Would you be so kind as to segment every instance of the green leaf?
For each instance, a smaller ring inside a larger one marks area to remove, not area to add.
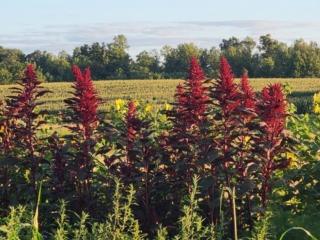
[[[190,147],[189,146],[181,145],[172,145],[172,148],[175,149],[181,150],[184,151],[190,151]]]
[[[104,148],[100,148],[96,153],[97,154],[102,154],[102,155],[107,153],[112,149],[109,147],[102,147]]]
[[[33,226],[35,229],[38,235],[39,224],[38,222],[39,208],[41,196],[42,185],[42,181],[41,179],[39,186],[39,190],[38,195],[37,204],[34,217],[33,222]]]
[[[7,226],[0,226],[0,231],[7,233],[11,233],[10,232],[6,227]]]
[[[210,204],[211,208],[219,207],[220,205],[220,199],[218,198],[216,199],[215,199],[211,201],[210,200]]]
[[[210,187],[215,183],[215,179],[212,177],[208,177],[204,179],[200,179],[199,182],[199,187],[201,187],[202,192],[203,190],[207,190]]]
[[[300,230],[304,231],[307,235],[311,237],[312,240],[319,240],[313,236],[310,232],[305,229],[301,227],[293,227],[289,229],[282,234],[279,240],[282,240],[286,233],[290,232],[288,231],[296,230]]]
[[[21,159],[16,157],[8,156],[10,157],[6,157],[0,160],[0,167],[7,165],[9,166],[13,166],[17,164],[18,164]]]
[[[83,170],[79,170],[77,173],[77,176],[79,180],[85,180],[87,175],[86,173],[87,172]]]
[[[52,93],[53,92],[48,90],[45,90],[38,92],[35,97],[37,100],[37,98],[42,96],[48,93]]]
[[[320,193],[320,182],[317,182],[314,186],[314,188],[316,191]]]
[[[253,181],[251,180],[246,180],[246,181],[238,186],[237,191],[237,196],[238,194],[242,195],[248,192],[253,189],[254,189],[255,185]]]
[[[260,164],[254,164],[256,163],[252,164],[249,166],[248,166],[247,170],[248,174],[253,174],[251,173],[258,171],[256,170],[260,169]]]

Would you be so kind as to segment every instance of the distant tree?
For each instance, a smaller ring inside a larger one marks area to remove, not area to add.
[[[273,68],[274,70],[275,63],[272,57],[266,57],[262,59],[260,63],[260,72],[261,76],[268,77],[266,78],[272,77],[273,73]]]
[[[234,73],[236,77],[240,77],[243,72],[243,68],[247,67],[243,65],[241,61],[242,55],[239,44],[238,44],[234,46],[229,46],[227,49],[223,50],[221,54],[229,63],[232,67]]]
[[[161,77],[160,72],[161,74],[160,57],[160,56],[158,52],[154,49],[153,50],[148,52],[144,51],[140,53],[136,56],[137,58],[135,63],[133,69],[132,73],[134,78],[151,79],[156,79]]]
[[[69,54],[64,50],[63,50],[58,53],[58,57],[59,59],[63,59],[69,62],[71,61],[71,55]]]
[[[271,57],[274,56],[277,44],[278,44],[278,41],[273,39],[272,39],[270,34],[268,34],[264,36],[260,36],[259,40],[260,44],[258,47],[259,51],[260,51],[263,58]]]
[[[90,48],[88,44],[84,44],[83,46],[77,47],[73,50],[72,59],[72,63],[73,65],[77,65],[79,68],[83,69],[88,67],[91,66],[90,50],[88,49]]]
[[[189,60],[193,55],[197,60],[208,78],[214,78],[218,77],[220,57],[224,57],[232,67],[235,76],[240,77],[245,72],[251,77],[283,78],[288,77],[320,77],[320,49],[315,41],[308,43],[301,39],[297,39],[292,46],[288,47],[287,44],[272,38],[270,33],[259,37],[259,45],[249,36],[241,40],[233,36],[228,39],[223,39],[218,48],[214,47],[201,49],[193,43],[182,43],[174,47],[164,45],[160,52],[154,49],[150,51],[143,51],[137,55],[135,62],[128,53],[129,47],[127,39],[124,35],[115,36],[112,42],[107,44],[95,42],[90,45],[86,44],[74,48],[72,55],[63,50],[59,52],[57,56],[46,51],[36,50],[26,56],[21,50],[0,47],[0,84],[8,84],[22,77],[23,72],[28,63],[32,63],[39,78],[42,82],[65,81],[72,80],[71,65],[77,65],[81,70],[90,67],[93,80],[104,79],[124,79],[141,78],[148,79],[171,78],[184,78],[189,65]]]
[[[193,43],[184,43],[182,44],[178,44],[177,48],[173,48],[166,46],[162,49],[162,54],[164,58],[164,73],[172,77],[184,78],[189,65],[189,59],[193,56],[198,59],[200,59],[203,50],[199,48]]]
[[[7,84],[12,83],[13,75],[5,68],[0,68],[0,84]]]
[[[71,73],[71,65],[67,60],[60,58],[54,58],[50,64],[50,73],[53,77],[54,75],[54,81],[72,81],[73,77]]]
[[[224,51],[229,49],[229,47],[233,47],[237,48],[240,44],[240,43],[239,39],[233,36],[234,37],[229,38],[228,40],[224,39],[223,39],[221,44],[219,46],[221,51]]]
[[[91,61],[90,57],[85,55],[79,54],[74,54],[72,58],[72,63],[75,65],[79,66],[80,69],[85,68],[89,66],[91,66]],[[77,47],[74,51],[74,52],[78,50]]]
[[[257,73],[257,77],[288,77],[288,62],[289,58],[288,49],[287,45],[276,40],[272,39],[270,34],[264,35],[266,36],[261,36],[259,40],[260,44],[258,47],[261,56],[260,67]]]
[[[147,51],[143,51],[136,56],[137,58],[137,59],[132,72],[134,78],[145,79],[151,78],[151,72],[150,68],[152,64],[153,60],[152,58]]]
[[[150,67],[151,72],[153,73],[157,73],[157,74],[161,73],[163,69],[162,70],[161,59],[161,55],[156,49],[152,49],[149,53],[149,55],[150,55],[152,59],[152,63]]]
[[[58,56],[51,53],[47,53],[46,51],[41,52],[40,50],[37,50],[32,53],[27,55],[25,59],[28,63],[32,63],[35,67],[38,76],[41,81],[45,82],[45,81],[49,82],[58,81],[70,81],[74,78],[71,73],[71,56],[67,52],[63,51],[59,52]]]
[[[218,70],[220,61],[220,57],[221,53],[217,48],[213,47],[209,49],[203,49],[202,53],[199,60],[201,65],[201,67],[206,74],[209,78],[214,78],[218,77]]]
[[[1,80],[3,84],[7,84],[12,83],[16,80],[22,77],[23,75],[24,70],[27,65],[24,60],[25,56],[21,50],[17,49],[6,49],[1,47],[0,50],[0,59],[1,57],[0,65],[0,69],[2,69],[1,74]]]
[[[47,53],[46,51],[41,52],[40,50],[37,50],[27,55],[26,54],[25,61],[34,65],[36,70],[37,74],[39,74],[39,80],[43,81],[43,82],[47,81],[50,82],[54,81],[54,76],[52,75],[51,68],[52,62],[55,56],[51,53]]]
[[[254,75],[254,70],[255,72],[253,58],[253,51],[256,45],[256,43],[252,38],[248,37],[241,41],[237,38],[236,37],[232,37],[227,40],[223,39],[221,44],[219,45],[221,50],[221,55],[225,57],[228,61],[228,63],[232,66],[233,72],[236,76],[240,77],[243,73],[244,71],[248,72],[252,75]]]
[[[1,45],[0,47],[0,62],[2,62],[6,57],[6,52],[5,47],[4,49]]]
[[[290,54],[291,77],[320,77],[320,56],[319,51],[320,51],[316,43],[312,42],[310,44],[306,43],[303,39],[297,39],[293,45],[289,50]]]
[[[130,47],[125,36],[123,35],[119,35],[115,37],[114,36],[113,42],[107,45],[108,51],[107,50],[109,62],[106,66],[107,78],[114,78],[119,79],[124,78],[130,78],[131,70],[131,69],[133,62],[129,54],[126,52],[129,48]]]
[[[289,77],[289,63],[290,59],[288,47],[286,43],[278,42],[278,43],[275,48],[273,59],[275,63],[274,69],[272,74],[271,77],[277,77],[282,78]]]
[[[46,53],[47,52],[42,52],[39,50],[37,50],[33,52],[27,55],[26,54],[25,60],[28,62],[35,64],[39,66],[43,64],[41,61],[42,61],[43,57]]]
[[[255,74],[254,57],[254,51],[256,47],[256,42],[251,38],[247,36],[245,39],[240,42],[241,48],[241,57],[242,69],[241,74],[243,74],[243,72],[247,72],[250,76],[254,76]]]

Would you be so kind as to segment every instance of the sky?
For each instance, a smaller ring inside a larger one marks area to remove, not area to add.
[[[259,36],[270,34],[273,39],[292,45],[295,40],[302,38],[307,42],[314,41],[320,45],[320,0],[314,0],[178,0],[68,0],[0,0],[0,46],[7,48],[17,48],[28,54],[36,50],[46,51],[56,54],[63,50],[71,54],[74,48],[86,44],[90,45],[95,42],[102,43],[111,43],[116,35],[122,34],[126,37],[130,46],[128,52],[135,59],[136,55],[145,50],[149,51],[156,48],[159,52],[164,45],[175,47],[179,44],[192,42],[199,47],[204,48],[218,47],[222,40],[233,36],[241,40],[248,36],[252,38],[259,44]]]

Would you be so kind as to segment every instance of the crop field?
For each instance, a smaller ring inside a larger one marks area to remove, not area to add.
[[[101,111],[107,111],[111,103],[114,103],[116,99],[131,99],[141,101],[148,101],[158,108],[164,106],[164,104],[172,102],[176,87],[178,84],[183,82],[183,80],[173,80],[107,80],[95,81],[95,85],[103,101],[99,109]],[[320,92],[320,79],[311,78],[297,79],[250,79],[250,82],[255,91],[260,91],[262,88],[270,83],[280,82],[284,84],[287,82],[292,89],[292,93],[289,97],[295,104],[298,108],[298,112],[307,112],[306,108],[310,108],[310,104],[312,104],[312,97],[315,93]],[[71,82],[56,82],[54,83],[43,83],[42,86],[53,92],[42,97],[43,105],[39,108],[46,109],[53,112],[66,110],[63,100],[71,96],[69,92],[73,90]],[[4,100],[6,95],[7,96],[11,95],[10,88],[15,85],[2,85],[0,89],[0,100]],[[238,78],[236,82],[240,81]]]

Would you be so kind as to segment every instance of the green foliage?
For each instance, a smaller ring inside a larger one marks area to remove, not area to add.
[[[318,239],[311,235],[310,232],[303,228],[299,227],[293,227],[289,229],[281,235],[280,240],[282,240],[285,235],[290,231],[295,230],[301,230],[305,232],[307,234],[305,235],[311,236],[309,237],[313,240],[317,240]]]
[[[79,47],[75,47],[71,56],[63,50],[57,55],[38,50],[26,55],[18,49],[7,49],[0,46],[0,84],[11,84],[23,75],[23,69],[30,63],[36,65],[37,73],[40,80],[46,82],[72,81],[71,65],[77,65],[82,69],[89,67],[93,73],[92,78],[96,80],[101,79],[158,79],[162,78],[169,79],[184,78],[188,65],[188,60],[192,55],[199,60],[204,71],[208,77],[217,77],[220,56],[224,56],[233,67],[234,72],[237,77],[241,76],[243,72],[247,72],[250,77],[261,78],[290,78],[313,78],[320,77],[320,48],[316,42],[307,43],[304,39],[297,39],[291,47],[285,43],[274,39],[268,34],[259,37],[260,46],[249,36],[241,40],[233,36],[228,39],[223,39],[219,49],[214,46],[207,48],[200,48],[193,43],[181,43],[174,47],[166,45],[159,52],[154,49],[149,52],[143,51],[137,55],[135,60],[128,54],[129,46],[127,38],[123,35],[114,36],[112,43],[99,43],[85,44]],[[254,51],[256,47],[258,52]]]
[[[69,220],[67,215],[66,214],[66,206],[64,200],[61,200],[60,204],[60,208],[58,212],[59,217],[55,219],[57,226],[57,228],[53,231],[53,235],[54,239],[61,240],[66,239],[68,238],[68,234],[70,230]]]
[[[203,226],[204,219],[197,213],[198,209],[198,202],[196,198],[197,191],[198,187],[198,183],[200,178],[195,175],[192,179],[193,183],[190,195],[186,202],[187,205],[182,206],[182,215],[179,221],[179,234],[173,238],[176,239],[214,239],[215,234],[212,225],[209,227]]]
[[[131,207],[135,203],[133,197],[135,192],[131,184],[126,198],[120,192],[120,184],[119,180],[115,179],[115,190],[113,198],[113,211],[109,214],[103,228],[105,229],[105,233],[104,237],[108,239],[142,239],[146,235],[141,233],[141,231],[139,228],[139,224],[137,220],[135,220],[132,212]],[[122,202],[124,197],[127,202]]]
[[[254,227],[252,232],[252,236],[248,239],[257,240],[264,240],[268,239],[269,240],[274,239],[274,233],[273,231],[275,227],[273,226],[272,225],[272,221],[269,220],[272,218],[272,213],[268,211],[264,213],[264,215],[260,220],[260,221],[255,222]]]
[[[5,68],[1,68],[0,71],[0,83],[3,84],[10,84],[13,77],[11,73]]]
[[[25,216],[26,212],[26,206],[23,206],[19,205],[18,207],[14,208],[15,207],[10,207],[10,211],[8,217],[7,217],[3,219],[5,225],[0,226],[0,231],[4,233],[6,238],[3,237],[2,239],[15,240],[21,239],[20,238],[22,234],[23,236],[23,231],[32,226],[30,223],[30,219],[29,218]],[[31,237],[30,234],[29,237]]]
[[[112,201],[112,209],[104,223],[96,223],[91,224],[88,222],[89,218],[89,215],[83,212],[81,216],[77,216],[77,221],[72,226],[66,213],[65,204],[62,200],[59,213],[60,217],[56,219],[58,227],[53,233],[53,239],[103,239],[136,239],[134,240],[143,239],[147,234],[142,234],[137,220],[135,220],[132,212],[131,207],[135,204],[134,199],[134,190],[131,184],[126,196],[122,195],[120,189],[120,183],[118,179],[115,179],[115,190]]]
[[[3,225],[0,229],[5,237],[12,230],[15,237],[26,236],[30,239],[40,239],[48,236],[57,239],[132,239],[156,238],[163,239],[235,238],[245,236],[256,238],[269,238],[270,225],[282,218],[276,214],[271,219],[263,213],[274,202],[279,202],[279,213],[289,214],[295,224],[299,216],[312,212],[309,217],[316,217],[319,206],[319,145],[320,118],[316,115],[306,115],[300,119],[292,114],[293,106],[286,108],[285,94],[290,92],[281,90],[281,84],[272,84],[264,88],[261,95],[255,95],[244,74],[240,84],[236,83],[227,62],[223,59],[219,73],[219,78],[215,80],[203,80],[204,75],[192,68],[188,76],[199,77],[199,82],[191,81],[176,95],[177,103],[169,105],[163,99],[152,96],[152,100],[138,101],[129,96],[122,98],[113,98],[109,111],[106,115],[111,121],[98,117],[95,104],[90,103],[85,107],[79,107],[77,114],[89,123],[60,113],[61,117],[50,119],[58,125],[62,120],[69,130],[66,134],[47,128],[43,111],[38,108],[40,96],[43,101],[48,90],[39,91],[39,83],[30,65],[26,75],[19,84],[24,88],[13,88],[12,95],[5,100],[7,104],[1,108],[0,129],[0,170]],[[93,100],[96,93],[88,92],[89,84],[84,89],[76,88],[76,93],[65,102],[80,105]],[[184,97],[190,100],[194,91],[200,95],[190,101],[184,102]],[[166,111],[160,111],[155,106],[159,102]],[[30,206],[23,209],[8,207],[20,205]],[[296,224],[285,228],[281,233],[292,227],[300,226]],[[116,39],[115,44],[121,44],[122,39]],[[309,231],[318,236],[312,227]],[[84,92],[88,98],[82,98]],[[261,216],[265,217],[257,224]],[[313,100],[318,101],[318,94]]]
[[[272,216],[269,220],[269,224],[271,227],[268,231],[278,240],[282,234],[289,229],[293,227],[302,227],[306,229],[316,237],[320,240],[320,232],[318,227],[320,223],[319,218],[317,207],[316,209],[314,205],[310,204],[310,206],[300,210],[301,211],[297,213],[293,210],[291,210],[291,205],[293,209],[296,208],[288,202],[285,202],[281,204],[273,204],[270,207],[270,211],[272,211]],[[303,231],[289,231],[283,239],[301,240],[299,239],[308,239]],[[280,199],[274,201],[280,202],[284,200]],[[257,223],[258,226],[261,223]]]

